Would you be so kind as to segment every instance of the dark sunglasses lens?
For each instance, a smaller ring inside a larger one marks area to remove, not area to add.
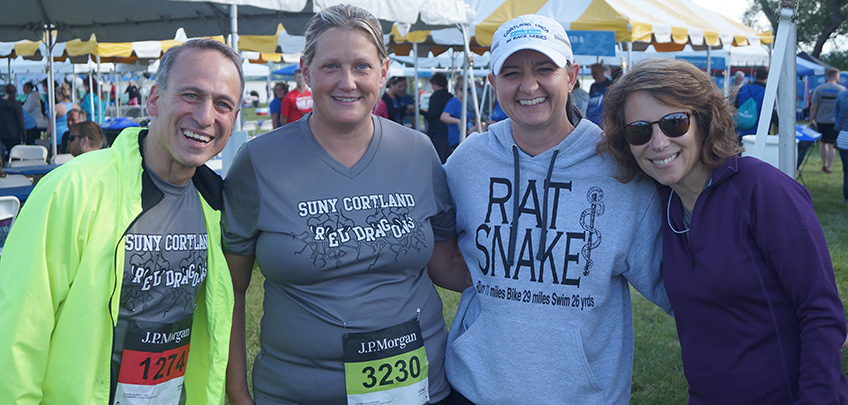
[[[690,120],[688,115],[684,113],[673,113],[662,118],[659,124],[662,131],[667,137],[680,137],[688,131],[690,124]]]
[[[651,139],[652,133],[651,124],[645,121],[636,121],[625,126],[624,133],[627,140],[631,145],[641,145],[646,143]]]

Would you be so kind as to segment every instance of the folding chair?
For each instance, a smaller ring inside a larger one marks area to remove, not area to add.
[[[44,165],[47,161],[48,151],[46,147],[39,145],[16,145],[12,147],[9,156],[9,167],[14,167],[40,165]]]
[[[248,132],[248,136],[252,136],[256,131],[258,127],[258,125],[257,121],[245,121],[242,125],[242,130],[243,130]]]
[[[798,142],[798,157],[796,169],[796,180],[806,187],[802,172],[812,151],[813,151],[821,138],[821,134],[805,125],[796,125],[796,138]]]
[[[18,213],[20,206],[20,202],[16,196],[0,196],[0,253],[2,253],[2,247],[4,244],[13,223]]]
[[[265,120],[261,122],[259,129],[262,133],[268,132],[272,130],[273,126],[271,120]]]
[[[56,165],[60,165],[65,163],[69,161],[74,157],[72,154],[68,153],[66,154],[59,154],[51,157],[50,162],[50,164]]]

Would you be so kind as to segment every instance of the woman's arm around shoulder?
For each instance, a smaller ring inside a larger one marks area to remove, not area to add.
[[[470,273],[457,245],[456,238],[445,241],[438,241],[434,243],[434,247],[433,254],[428,264],[428,272],[433,283],[443,288],[458,292],[462,292],[468,287],[472,285]]]

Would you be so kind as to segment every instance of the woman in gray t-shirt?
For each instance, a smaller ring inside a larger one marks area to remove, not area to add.
[[[231,403],[251,403],[245,376],[244,298],[255,259],[266,279],[259,352],[253,370],[254,398],[257,403],[437,403],[450,393],[443,366],[446,335],[441,302],[432,282],[461,292],[471,280],[456,248],[453,211],[442,167],[427,136],[370,114],[388,74],[387,53],[378,21],[366,11],[350,6],[333,6],[316,15],[309,23],[302,63],[303,74],[312,89],[314,110],[302,119],[249,142],[238,153],[225,181],[224,245],[236,292],[235,308],[227,391]]]

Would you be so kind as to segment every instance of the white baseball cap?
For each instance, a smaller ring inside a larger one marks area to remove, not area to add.
[[[517,17],[502,24],[495,32],[491,48],[491,63],[492,73],[497,75],[506,59],[516,51],[528,49],[535,50],[546,55],[559,67],[565,67],[568,62],[573,62],[573,54],[571,44],[567,34],[561,24],[551,18],[533,14],[528,14]]]

